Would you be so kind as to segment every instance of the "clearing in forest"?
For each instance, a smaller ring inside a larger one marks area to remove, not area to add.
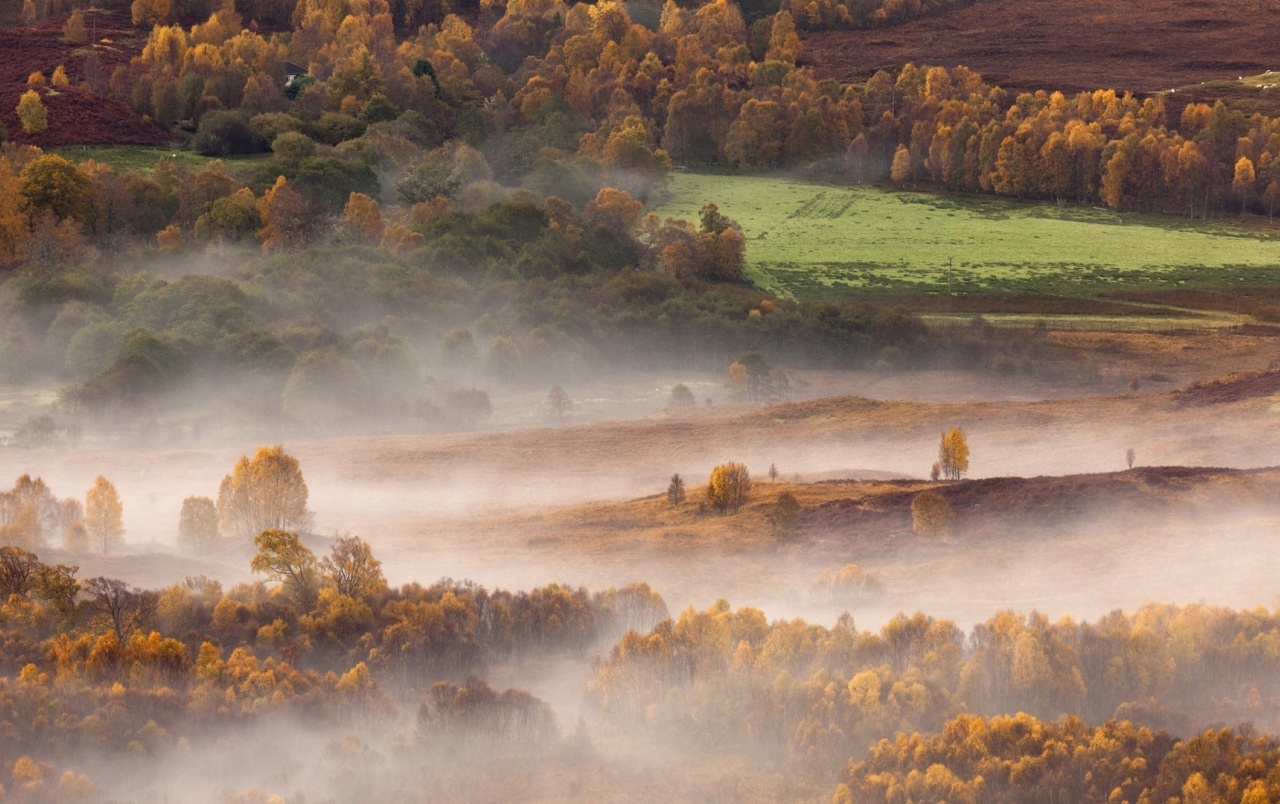
[[[1050,203],[1030,203],[992,197],[954,197],[862,186],[850,187],[758,176],[677,173],[671,180],[672,199],[655,211],[661,216],[696,220],[699,206],[711,201],[744,229],[748,278],[779,296],[800,299],[833,299],[866,292],[897,294],[992,294],[1025,293],[1078,297],[1098,296],[1116,291],[1265,284],[1280,280],[1280,232]]]

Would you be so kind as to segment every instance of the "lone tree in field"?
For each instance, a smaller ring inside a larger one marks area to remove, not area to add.
[[[30,134],[37,134],[45,131],[48,126],[47,112],[38,93],[33,90],[28,90],[20,98],[16,111],[25,133]]]
[[[731,462],[714,468],[705,493],[705,502],[723,515],[731,511],[736,514],[750,495],[750,476],[745,464]]]
[[[263,531],[253,539],[259,551],[251,561],[252,572],[267,574],[281,583],[303,611],[309,611],[315,602],[319,591],[319,578],[315,554],[301,542],[297,534],[286,530],[272,528]]]
[[[959,480],[969,468],[969,449],[965,435],[962,429],[958,427],[953,427],[942,435],[939,450],[939,459],[938,464],[943,477],[950,480]]]
[[[112,547],[119,545],[123,541],[124,530],[122,519],[122,504],[116,489],[110,482],[100,475],[86,495],[85,508],[85,526],[90,542],[100,547],[104,555],[108,553]]]
[[[207,497],[199,496],[189,496],[184,501],[181,509],[178,536],[178,541],[181,546],[193,550],[204,550],[216,544],[218,539],[218,515],[214,501]]]
[[[669,503],[674,507],[679,507],[684,501],[686,497],[684,479],[677,473],[672,475],[666,494]]]
[[[558,421],[563,422],[565,418],[573,409],[573,401],[566,391],[560,386],[556,385],[550,391],[547,398],[547,406],[549,411]]]
[[[924,491],[914,496],[911,507],[913,532],[919,536],[932,538],[946,536],[953,518],[953,512],[947,500],[935,491]]]
[[[771,482],[776,482],[779,475],[779,473],[776,467],[776,464],[771,463],[768,472],[768,476]]]
[[[1126,454],[1126,459],[1128,468],[1132,470],[1136,456],[1135,450],[1132,447],[1127,449]]]
[[[311,513],[307,510],[308,490],[297,459],[287,454],[281,446],[258,448],[252,460],[242,456],[235,466],[231,475],[226,476],[221,483],[216,507],[220,527],[223,533],[234,537],[248,539],[268,529],[305,529],[311,522]]]
[[[787,541],[795,534],[801,510],[801,505],[795,496],[790,492],[784,492],[778,497],[770,517],[771,524],[775,537],[782,541]]]

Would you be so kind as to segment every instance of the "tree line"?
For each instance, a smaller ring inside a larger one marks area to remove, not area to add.
[[[1093,727],[1075,716],[1047,722],[1021,712],[1014,716],[984,717],[960,714],[935,734],[902,734],[879,743],[865,760],[851,761],[832,799],[833,804],[851,804],[856,801],[897,802],[931,800],[966,802],[1102,802],[1123,801],[1238,802],[1242,804],[1262,804],[1280,799],[1280,743],[1245,726],[1236,729],[1216,727],[1182,739],[1120,718]]]
[[[904,745],[946,738],[920,737],[945,730],[956,715],[993,716],[1019,713],[1049,721],[1070,714],[1089,724],[1125,719],[1139,728],[1190,736],[1210,724],[1248,721],[1264,731],[1275,729],[1280,690],[1271,671],[1271,654],[1280,643],[1280,623],[1275,612],[1259,609],[1237,611],[1199,604],[1184,606],[1149,604],[1128,615],[1118,611],[1092,622],[1051,621],[1042,614],[999,613],[966,634],[949,620],[901,613],[877,631],[858,630],[846,614],[832,629],[800,620],[769,622],[758,608],[731,609],[722,601],[705,610],[688,609],[649,632],[626,634],[598,670],[590,689],[603,718],[621,730],[639,730],[663,741],[685,741],[690,747],[712,741],[724,751],[803,774],[826,774],[861,758],[865,750],[897,734],[912,735],[877,749],[855,788],[902,801],[900,784],[914,766],[885,778]]]
[[[416,709],[422,744],[431,751],[457,740],[476,739],[523,750],[560,733],[546,705],[526,693],[494,691],[478,679],[488,664],[516,658],[583,656],[632,629],[646,630],[668,615],[661,598],[643,583],[596,593],[555,584],[525,592],[508,592],[450,580],[390,589],[368,544],[355,537],[338,540],[320,560],[292,531],[268,530],[260,534],[252,568],[280,584],[241,584],[226,590],[218,582],[197,576],[163,589],[147,590],[107,577],[81,579],[75,566],[50,565],[18,547],[0,547],[0,726],[7,737],[0,744],[0,769],[25,761],[54,768],[84,750],[154,755],[214,730],[229,730],[288,713],[321,728],[390,713],[401,705]]]

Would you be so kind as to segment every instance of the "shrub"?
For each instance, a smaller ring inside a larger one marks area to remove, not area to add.
[[[26,134],[36,134],[45,131],[48,125],[46,110],[38,93],[33,90],[28,90],[21,96],[16,111]]]
[[[361,137],[365,132],[368,126],[365,122],[350,115],[332,112],[324,113],[315,123],[310,126],[310,133],[316,141],[335,146],[344,141]]]
[[[299,131],[286,131],[279,134],[272,143],[272,149],[278,158],[288,162],[297,163],[315,155],[316,145],[314,141]]]
[[[374,123],[392,121],[399,117],[400,111],[384,94],[376,93],[367,101],[361,114],[361,118],[368,123]]]
[[[287,132],[297,132],[302,130],[302,121],[290,114],[278,112],[271,112],[256,115],[249,119],[249,125],[253,132],[262,138],[274,148],[274,142],[281,135]]]
[[[195,150],[202,155],[217,157],[238,154],[249,154],[267,151],[267,144],[264,138],[254,132],[245,116],[241,113],[221,110],[207,112],[201,119],[194,143]]]

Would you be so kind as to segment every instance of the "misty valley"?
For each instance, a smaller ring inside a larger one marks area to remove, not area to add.
[[[16,0],[0,3],[0,803],[331,804],[374,802],[825,802],[833,804],[1264,804],[1280,800],[1280,107],[1272,44],[1278,4],[1016,0]]]

